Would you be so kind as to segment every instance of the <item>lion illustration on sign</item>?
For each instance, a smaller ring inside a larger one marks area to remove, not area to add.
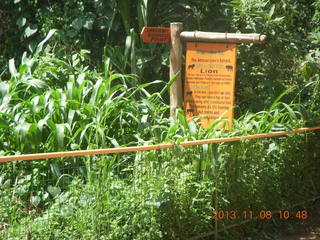
[[[226,65],[226,69],[229,71],[233,71],[233,66],[229,65]]]
[[[188,65],[188,69],[194,69],[195,65],[196,64],[191,64],[193,65]]]

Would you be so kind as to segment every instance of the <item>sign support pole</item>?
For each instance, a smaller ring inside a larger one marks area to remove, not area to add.
[[[181,75],[182,50],[182,45],[181,41],[180,34],[181,33],[183,28],[183,24],[179,22],[175,23],[171,23],[170,26],[171,43],[170,58],[170,79],[171,79],[178,73],[176,80],[173,83],[170,88],[170,114],[171,118],[175,120],[176,118],[176,112],[178,107],[182,107],[183,99],[183,95]]]

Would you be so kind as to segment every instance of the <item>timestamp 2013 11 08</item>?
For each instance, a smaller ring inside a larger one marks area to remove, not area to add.
[[[290,211],[288,210],[273,211],[267,210],[256,211],[248,210],[239,211],[233,210],[214,210],[213,209],[212,214],[213,212],[212,219],[230,219],[228,220],[242,219],[246,220],[247,219],[267,219],[265,220],[271,219],[277,216],[281,219],[287,220],[290,219],[306,219],[308,218],[308,214],[307,210]]]

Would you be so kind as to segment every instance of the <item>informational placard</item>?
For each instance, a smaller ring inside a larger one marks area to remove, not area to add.
[[[187,42],[186,59],[186,68],[184,94],[184,99],[185,113],[187,117],[200,116],[205,116],[199,120],[204,128],[209,127],[218,119],[228,119],[227,124],[225,129],[231,129],[232,125],[232,120],[234,116],[233,106],[234,106],[235,79],[236,69],[236,60],[237,44],[231,44],[203,43],[195,42]]]
[[[156,27],[143,27],[142,31],[141,32],[141,37],[144,43],[166,43],[170,42],[170,28]]]

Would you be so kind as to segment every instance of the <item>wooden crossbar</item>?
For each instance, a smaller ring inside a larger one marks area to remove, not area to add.
[[[146,146],[136,146],[126,147],[112,148],[102,149],[84,150],[72,151],[44,153],[28,154],[21,155],[3,156],[0,157],[0,162],[22,161],[29,160],[50,159],[54,158],[69,157],[81,156],[96,155],[131,152],[142,151],[148,151],[152,150],[173,148],[177,144],[171,143],[166,144],[161,144]],[[212,144],[226,142],[233,142],[248,139],[255,139],[271,137],[280,136],[311,131],[320,130],[320,125],[315,127],[305,128],[301,128],[290,131],[281,131],[269,133],[260,134],[244,136],[223,138],[211,139],[200,140],[188,141],[177,143],[181,146],[185,147],[189,146],[193,146],[207,144]]]
[[[248,34],[234,33],[225,33],[213,32],[191,31],[184,31],[179,34],[181,35],[180,36],[181,40],[188,41],[200,42],[223,43],[264,43],[267,39],[266,35],[264,35],[253,33]]]

